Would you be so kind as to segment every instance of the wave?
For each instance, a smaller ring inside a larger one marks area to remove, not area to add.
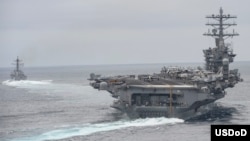
[[[167,124],[173,124],[180,123],[184,122],[184,120],[176,118],[167,118],[161,117],[159,118],[149,118],[132,120],[128,121],[129,120],[123,120],[112,122],[101,123],[91,124],[86,124],[81,127],[64,128],[64,129],[55,130],[33,137],[26,138],[14,140],[12,141],[38,141],[51,140],[55,140],[67,138],[75,136],[83,136],[88,135],[99,132],[103,132],[108,131],[121,129],[123,128],[134,127],[153,126]]]
[[[185,121],[188,122],[213,122],[218,121],[227,122],[231,120],[233,116],[233,115],[238,113],[237,109],[234,107],[225,107],[220,105],[216,105],[219,103],[216,103],[210,110],[205,113],[191,118]]]

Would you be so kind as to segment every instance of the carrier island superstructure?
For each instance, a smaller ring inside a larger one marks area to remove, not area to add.
[[[209,22],[205,25],[213,27],[210,33],[209,29],[204,35],[213,37],[215,40],[215,47],[210,47],[204,50],[203,51],[205,59],[205,68],[198,67],[196,68],[170,67],[163,67],[159,73],[155,73],[151,75],[146,74],[136,75],[124,75],[104,77],[91,73],[90,76],[90,85],[95,89],[108,91],[115,100],[111,107],[115,108],[125,113],[130,117],[134,118],[143,117],[159,117],[163,116],[168,117],[177,117],[186,119],[194,115],[204,107],[225,96],[226,92],[225,90],[230,87],[234,87],[238,82],[242,81],[238,69],[230,70],[229,64],[233,62],[236,55],[233,51],[230,44],[224,42],[229,37],[239,36],[239,34],[234,31],[231,33],[227,33],[226,29],[237,24],[229,22],[237,17],[228,14],[224,14],[221,7],[218,15],[205,16],[207,18],[214,21],[213,23]]]
[[[23,65],[22,61],[17,57],[17,58],[14,63],[15,67],[15,68],[11,74],[10,75],[11,79],[14,80],[18,80],[16,81],[22,80],[26,80],[27,78],[27,77],[20,68],[21,65]]]

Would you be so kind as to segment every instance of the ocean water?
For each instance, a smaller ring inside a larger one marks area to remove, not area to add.
[[[122,74],[147,74],[158,73],[163,66],[175,65],[182,66],[202,66],[203,64],[196,63],[176,64],[149,64],[127,65],[110,65],[88,66],[43,67],[23,68],[24,73],[28,76],[28,80],[18,81],[11,81],[9,75],[13,68],[0,68],[0,141],[42,141],[47,140],[70,141],[90,141],[94,140],[111,141],[136,141],[140,140],[147,141],[175,141],[179,140],[192,141],[197,140],[210,141],[210,124],[250,124],[250,98],[249,94],[250,88],[250,62],[235,62],[230,68],[238,68],[244,81],[239,83],[233,88],[227,89],[227,95],[214,103],[214,107],[207,114],[201,115],[187,121],[176,118],[153,118],[137,119],[131,120],[125,115],[110,107],[114,99],[110,95],[108,92],[96,90],[90,87],[87,79],[92,72],[106,76]]]

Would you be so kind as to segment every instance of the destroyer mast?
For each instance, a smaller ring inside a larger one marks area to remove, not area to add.
[[[13,72],[10,74],[11,78],[11,79],[16,80],[26,80],[27,78],[27,76],[22,72],[24,71],[20,70],[20,65],[24,64],[20,62],[22,61],[20,60],[19,60],[18,56],[14,63],[15,67],[16,66]]]

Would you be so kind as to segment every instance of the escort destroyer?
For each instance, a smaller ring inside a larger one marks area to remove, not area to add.
[[[23,64],[19,58],[17,56],[17,59],[15,61],[14,66],[15,64],[15,69],[13,71],[10,75],[11,79],[14,80],[18,81],[21,80],[26,80],[27,78],[27,77],[24,73],[20,68],[21,64],[22,66]]]

